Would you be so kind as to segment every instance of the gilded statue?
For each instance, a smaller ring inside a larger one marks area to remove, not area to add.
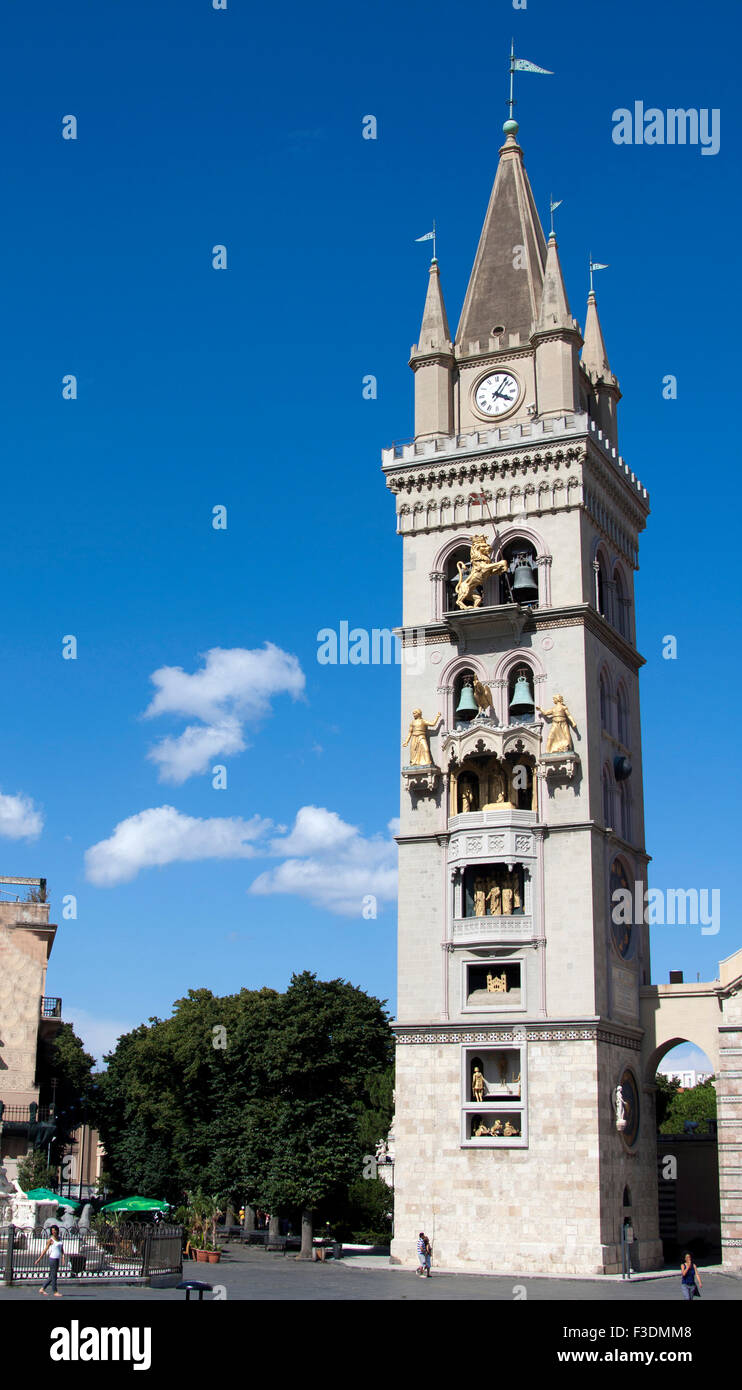
[[[485,1084],[483,1073],[479,1067],[475,1067],[472,1079],[472,1092],[473,1100],[478,1103],[482,1102],[484,1098]]]
[[[513,911],[513,907],[514,895],[512,883],[512,876],[506,872],[502,886],[502,915],[512,915]]]
[[[493,1137],[499,1137],[502,1131],[502,1122],[498,1119],[496,1119],[493,1124],[491,1128],[490,1133]]]
[[[497,916],[501,915],[501,891],[499,883],[494,879],[488,879],[487,897],[488,909],[489,915],[493,915]]]
[[[519,1136],[519,1129],[512,1124],[508,1119],[504,1126],[503,1134],[508,1137]]]
[[[465,778],[460,784],[460,808],[463,813],[468,813],[477,809],[476,802],[477,798],[475,788],[470,778]]]
[[[490,687],[479,680],[476,676],[473,685],[473,694],[480,711],[484,713],[491,707],[493,703],[491,691]]]
[[[475,1137],[482,1137],[490,1134],[490,1132],[481,1120],[474,1132]]]
[[[408,736],[401,747],[405,748],[410,745],[409,766],[433,766],[428,739],[428,730],[435,728],[441,718],[440,711],[432,721],[426,721],[423,717],[420,708],[415,708],[412,713],[412,720],[410,724]]]
[[[506,972],[504,971],[499,975],[493,976],[491,972],[487,972],[486,983],[486,988],[487,992],[507,992],[507,983]]]
[[[568,709],[561,694],[553,694],[553,707],[547,710],[537,706],[538,712],[552,722],[548,735],[546,753],[557,753],[574,751],[574,747],[570,727],[576,730],[577,726]]]
[[[491,575],[503,573],[508,569],[506,560],[492,561],[491,548],[486,536],[479,535],[472,538],[469,565],[462,561],[457,561],[458,580],[455,588],[456,604],[459,609],[470,607],[477,608],[481,606],[483,597],[482,588],[485,580]]]
[[[475,879],[474,886],[474,915],[478,917],[485,916],[486,897],[485,892],[485,881],[482,877]]]
[[[500,805],[504,805],[506,801],[507,786],[505,777],[502,772],[495,770],[489,774],[488,781],[488,807],[491,808]]]

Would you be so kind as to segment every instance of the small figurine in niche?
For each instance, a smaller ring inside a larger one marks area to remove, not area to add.
[[[502,887],[502,911],[503,915],[512,915],[513,909],[513,899],[514,897],[512,883],[512,876],[506,872]]]
[[[501,1056],[498,1065],[498,1069],[500,1077],[501,1083],[505,1084],[507,1077],[508,1065],[508,1061],[505,1056]]]
[[[553,708],[546,710],[537,706],[538,712],[546,718],[552,720],[552,724],[548,734],[546,753],[573,751],[574,747],[570,727],[576,730],[577,726],[570,713],[561,694],[553,694]]]
[[[513,892],[513,907],[514,911],[522,908],[522,899],[520,883],[520,876],[518,870],[514,869],[511,875],[511,881]]]
[[[472,1078],[472,1095],[475,1102],[480,1103],[484,1100],[485,1080],[482,1071],[478,1066],[475,1065]]]
[[[475,1137],[482,1137],[488,1135],[489,1131],[487,1127],[481,1121],[477,1127],[474,1131]]]
[[[501,1134],[502,1128],[502,1122],[498,1119],[496,1119],[493,1124],[489,1132],[493,1137],[497,1137]]]
[[[493,976],[491,972],[487,972],[487,992],[507,992],[507,984],[506,973],[503,971],[501,975]]]
[[[487,879],[487,898],[489,915],[501,915],[501,891],[500,886],[496,879]]]
[[[468,813],[477,810],[477,804],[478,800],[475,788],[471,778],[467,777],[460,784],[460,808],[462,813]]]
[[[410,744],[409,766],[433,766],[428,737],[428,730],[435,728],[441,719],[440,711],[432,721],[425,721],[420,708],[415,708],[412,713],[412,720],[410,724],[408,736],[401,747],[406,748]]]
[[[474,916],[481,917],[485,915],[486,898],[485,897],[485,880],[479,876],[474,883]]]
[[[503,1133],[507,1137],[519,1136],[519,1130],[508,1119],[505,1123]]]
[[[626,1117],[627,1110],[623,1094],[623,1087],[619,1084],[616,1089],[615,1107],[616,1129],[621,1131],[625,1130],[627,1122]]]
[[[501,772],[495,770],[489,774],[488,789],[489,802],[496,805],[505,803],[506,797],[506,784],[505,779]]]

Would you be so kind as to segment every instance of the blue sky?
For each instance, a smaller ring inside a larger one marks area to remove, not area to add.
[[[653,929],[653,978],[677,967],[705,979],[742,943],[727,822],[734,824],[736,777],[726,750],[737,742],[725,700],[739,671],[739,644],[729,637],[735,606],[735,538],[721,520],[733,507],[738,185],[733,175],[739,19],[729,0],[700,20],[692,3],[623,4],[619,12],[586,1],[471,4],[455,24],[443,3],[258,9],[239,0],[216,12],[208,0],[40,3],[4,10],[0,54],[3,132],[2,313],[5,569],[2,793],[6,798],[3,872],[47,875],[59,929],[47,985],[95,1048],[195,987],[284,986],[292,969],[344,976],[394,1004],[395,932],[390,825],[398,810],[398,669],[318,666],[316,632],[326,626],[391,627],[400,619],[401,556],[392,503],[379,470],[381,447],[412,432],[412,377],[405,364],[421,318],[430,248],[414,242],[437,219],[442,280],[451,319],[457,320],[494,174],[505,106],[508,45],[556,75],[520,78],[516,95],[526,163],[543,221],[551,191],[572,311],[584,323],[588,253],[610,264],[596,286],[609,356],[622,385],[621,451],[652,494],[637,586],[650,883],[721,890],[721,932],[711,937],[690,926]],[[698,146],[615,146],[611,113],[640,99],[648,106],[721,109],[721,151],[705,158]],[[145,844],[226,855],[138,869]],[[203,770],[170,782],[204,757],[208,739],[229,771],[225,790]],[[378,917],[365,919],[354,905],[367,892],[378,896]],[[77,919],[61,920],[62,895],[77,896]],[[78,117],[78,140],[60,138],[65,114]],[[662,660],[662,637],[678,637],[678,660]],[[377,116],[378,139],[362,140],[362,116]],[[662,399],[662,377],[677,375],[678,400]],[[214,245],[227,245],[228,270],[211,268]],[[377,376],[378,400],[362,399],[362,377]],[[77,376],[77,400],[62,400],[62,377]],[[62,638],[77,636],[77,660],[62,660]],[[227,530],[211,527],[215,505],[227,506]],[[85,859],[123,823],[113,846]]]

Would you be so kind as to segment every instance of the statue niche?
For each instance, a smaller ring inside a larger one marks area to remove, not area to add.
[[[450,798],[451,814],[465,814],[475,811],[537,810],[537,783],[534,773],[533,760],[529,754],[510,753],[505,760],[493,755],[470,755],[464,759],[459,768],[452,768]]]
[[[522,865],[515,864],[511,870],[505,863],[468,867],[465,872],[465,915],[477,917],[494,916],[507,916],[522,913],[524,909],[524,871]]]

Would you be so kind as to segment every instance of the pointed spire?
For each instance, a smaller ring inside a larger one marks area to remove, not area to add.
[[[595,293],[591,290],[588,297],[583,349],[581,359],[582,365],[593,382],[601,382],[617,387],[617,381],[611,370],[608,360],[597,308]]]
[[[508,120],[505,124],[506,141],[500,150],[500,160],[463,307],[456,340],[462,353],[467,353],[470,343],[479,342],[485,352],[494,328],[500,327],[505,345],[511,343],[510,335],[518,335],[521,343],[528,343],[541,303],[546,253],[546,243],[523,162],[523,153],[517,142],[517,122]]]
[[[555,234],[552,231],[548,242],[541,303],[536,329],[537,334],[557,329],[574,330],[574,324],[569,306],[560,262]]]
[[[421,328],[415,355],[438,351],[450,351],[450,333],[440,279],[439,264],[435,256],[430,263],[429,279]]]

